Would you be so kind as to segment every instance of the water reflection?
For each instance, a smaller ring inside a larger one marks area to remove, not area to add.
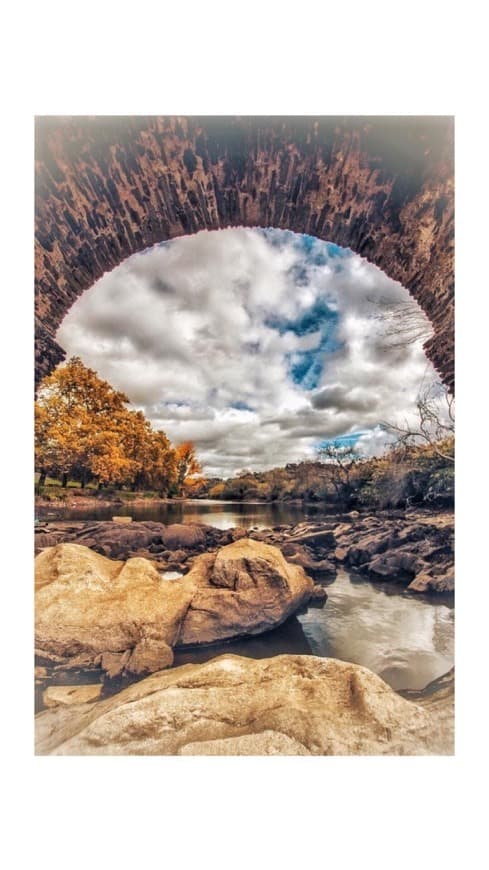
[[[93,507],[80,509],[72,506],[54,509],[50,507],[40,507],[37,512],[39,519],[78,520],[94,521],[111,519],[113,515],[132,516],[135,521],[151,521],[167,523],[205,523],[221,529],[226,529],[236,526],[247,528],[267,528],[275,525],[297,523],[309,517],[316,517],[324,513],[324,508],[320,507],[279,503],[251,502],[232,502],[209,500],[187,500],[156,504],[134,505],[128,503],[106,507],[97,507],[96,502]]]
[[[228,653],[245,656],[257,659],[266,658],[282,654],[313,654],[310,644],[303,627],[296,617],[292,617],[283,624],[272,631],[253,637],[249,637],[236,640],[208,645],[204,647],[190,647],[175,650],[174,666],[192,663],[203,663],[221,654]]]
[[[434,603],[397,590],[372,584],[363,580],[355,582],[346,572],[339,572],[336,581],[328,587],[328,599],[323,609],[312,608],[264,635],[200,648],[176,650],[175,665],[193,662],[204,662],[225,652],[256,658],[269,657],[280,654],[309,654],[325,657],[332,657],[362,665],[376,673],[395,689],[423,689],[428,683],[445,673],[453,666],[454,644],[454,610],[446,603]]]
[[[363,665],[375,672],[395,689],[422,689],[429,682],[449,670],[453,666],[454,644],[454,609],[445,603],[433,603],[405,593],[394,593],[392,589],[362,581],[355,582],[346,572],[339,572],[336,580],[328,589],[328,599],[325,609],[318,611],[310,610],[299,618],[312,652],[316,655],[333,657]]]

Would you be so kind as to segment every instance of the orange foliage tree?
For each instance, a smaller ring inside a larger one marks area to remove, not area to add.
[[[192,479],[202,471],[202,467],[196,455],[194,442],[190,441],[185,441],[175,447],[177,474],[177,489],[179,494],[181,494],[185,485],[192,485]]]
[[[175,453],[164,432],[154,432],[142,413],[129,410],[126,406],[129,400],[125,394],[114,389],[92,370],[84,366],[79,358],[74,357],[42,381],[35,407],[35,467],[40,473],[39,486],[43,484],[47,474],[62,478],[62,486],[66,485],[69,476],[81,482],[82,487],[92,478],[100,484],[139,485],[152,485],[160,491],[167,491],[176,481],[176,462]]]

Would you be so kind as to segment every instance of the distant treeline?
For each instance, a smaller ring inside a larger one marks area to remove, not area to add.
[[[381,458],[361,460],[351,448],[325,447],[320,460],[288,465],[263,472],[244,471],[229,480],[207,479],[201,476],[201,468],[192,441],[173,446],[164,432],[155,430],[143,414],[129,409],[127,396],[115,390],[75,356],[41,382],[35,407],[35,469],[39,476],[37,486],[41,495],[48,477],[58,480],[64,488],[70,480],[83,488],[87,485],[137,491],[151,490],[162,496],[172,495],[214,499],[280,501],[298,500],[321,503],[334,510],[397,508],[415,505],[451,507],[454,500],[454,436],[418,447],[408,442],[413,433],[400,433],[398,444]],[[420,405],[426,419],[431,420],[433,413],[429,404],[423,401]]]
[[[339,453],[337,458],[331,454],[326,461],[313,461],[293,464],[263,472],[244,471],[232,479],[199,481],[192,489],[192,496],[216,499],[279,501],[297,500],[322,503],[327,507],[345,510],[368,508],[378,509],[395,508],[414,505],[452,507],[454,500],[454,464],[440,455],[439,449],[430,445],[423,447],[396,447],[380,458],[362,460],[357,458],[347,459]],[[453,439],[445,447],[453,449]]]

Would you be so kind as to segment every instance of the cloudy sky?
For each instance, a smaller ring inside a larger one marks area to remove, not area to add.
[[[194,441],[208,476],[228,476],[245,468],[260,470],[316,456],[317,447],[327,442],[354,443],[365,456],[382,452],[388,437],[378,424],[415,419],[415,402],[421,385],[437,379],[421,347],[431,331],[428,322],[407,291],[360,257],[334,245],[286,231],[237,228],[184,237],[137,254],[100,279],[71,309],[58,331],[58,340],[69,356],[76,355],[117,388],[127,393],[133,406],[144,411],[155,428],[163,429],[174,443],[189,439]]]

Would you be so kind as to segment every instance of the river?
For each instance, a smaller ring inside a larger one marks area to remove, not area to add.
[[[76,508],[76,498],[72,498],[67,507],[54,508],[49,505],[37,508],[36,515],[42,521],[50,519],[95,521],[109,520],[115,515],[132,517],[134,521],[153,521],[165,523],[205,523],[224,530],[237,525],[247,529],[272,527],[276,525],[297,523],[308,518],[320,518],[324,513],[324,508],[315,505],[305,506],[301,504],[254,502],[243,502],[190,499],[134,505],[128,503],[97,508],[95,498],[93,507],[83,508]]]

